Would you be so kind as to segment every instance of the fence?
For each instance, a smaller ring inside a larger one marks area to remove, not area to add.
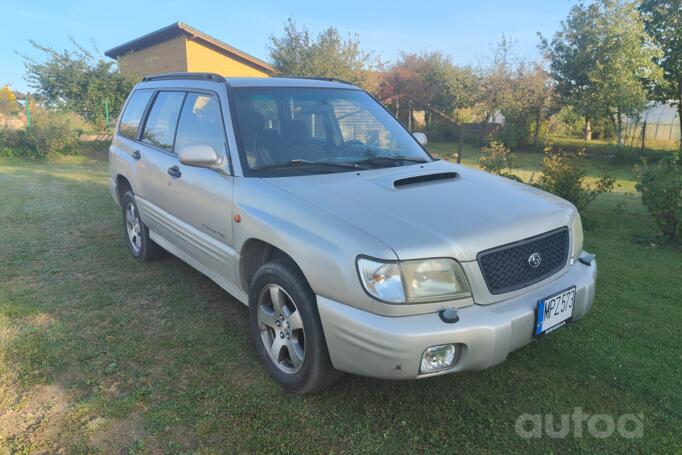
[[[0,112],[0,128],[18,129],[29,128],[31,127],[33,120],[32,118],[36,111],[44,111],[46,107],[39,105],[36,106],[34,98],[28,96],[16,102],[20,107],[17,112],[10,113],[4,112]],[[98,111],[102,116],[103,125],[107,131],[117,120],[111,118],[111,110],[108,99],[104,98],[99,103]],[[81,114],[74,112],[73,115],[80,116]],[[63,113],[66,111],[59,111]]]
[[[679,143],[681,135],[680,128],[680,119],[676,109],[668,105],[655,105],[645,111],[639,119],[628,119],[625,123],[625,141],[627,145],[635,146],[676,148]]]

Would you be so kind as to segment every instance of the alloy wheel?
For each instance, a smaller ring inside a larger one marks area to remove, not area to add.
[[[141,224],[134,205],[132,202],[128,202],[125,213],[127,234],[131,245],[135,253],[139,253],[142,247],[141,228]]]
[[[258,322],[262,343],[274,364],[282,371],[288,374],[295,374],[302,368],[305,358],[305,334],[301,315],[292,298],[283,288],[274,284],[263,287],[259,296],[257,306]]]

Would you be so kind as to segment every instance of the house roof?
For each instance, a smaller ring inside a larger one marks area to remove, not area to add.
[[[115,59],[130,52],[134,52],[171,39],[180,36],[184,35],[213,46],[233,57],[243,60],[268,72],[274,73],[274,68],[267,63],[249,54],[231,46],[182,22],[177,22],[170,25],[132,40],[106,51],[105,55],[111,58]]]

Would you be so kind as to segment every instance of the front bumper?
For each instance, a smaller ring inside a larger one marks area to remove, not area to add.
[[[576,261],[567,272],[543,286],[527,293],[498,303],[487,305],[474,305],[458,310],[459,321],[452,324],[443,322],[437,313],[397,317],[387,317],[365,311],[323,297],[317,296],[319,312],[332,364],[338,370],[365,376],[390,379],[411,379],[469,370],[481,370],[503,362],[510,352],[530,342],[532,338],[537,301],[572,286],[576,286],[576,296],[572,321],[580,319],[590,310],[594,299],[597,268],[595,260],[589,265]],[[422,354],[427,347],[456,342],[459,352],[454,367],[436,373],[420,374],[419,369]]]

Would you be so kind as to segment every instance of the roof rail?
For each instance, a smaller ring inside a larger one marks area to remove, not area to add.
[[[330,77],[324,77],[302,76],[274,76],[272,77],[282,78],[299,79],[312,80],[316,80],[341,83],[348,85],[356,85],[348,81],[342,79]]]
[[[145,76],[142,81],[144,82],[164,80],[182,79],[199,80],[208,80],[218,82],[225,82],[225,78],[222,76],[214,73],[194,72],[172,72],[168,73],[165,73],[154,75]]]

